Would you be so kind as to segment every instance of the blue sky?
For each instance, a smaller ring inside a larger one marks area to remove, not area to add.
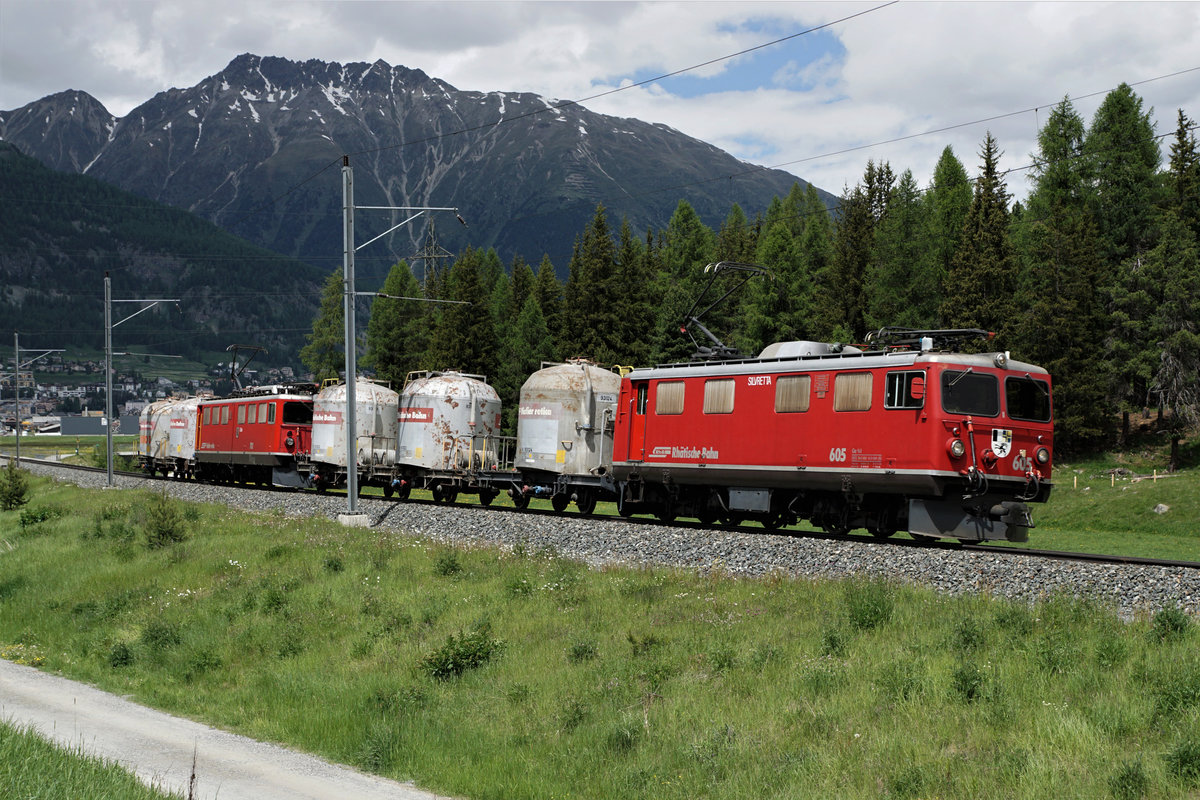
[[[839,61],[845,58],[846,50],[835,34],[829,31],[816,31],[809,34],[738,56],[703,70],[693,71],[656,81],[656,86],[663,91],[687,100],[725,92],[751,92],[761,88],[778,88],[794,91],[813,89],[813,79],[805,68],[822,61]],[[756,20],[737,27],[741,35],[749,34],[764,43],[795,33],[795,25],[782,20]],[[635,83],[659,77],[664,71],[646,67],[631,74],[611,76],[607,82],[617,84],[627,81]]]

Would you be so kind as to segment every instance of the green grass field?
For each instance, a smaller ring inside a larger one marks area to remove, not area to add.
[[[0,720],[0,797],[24,800],[35,798],[100,798],[106,800],[164,800],[172,796],[147,787],[134,776],[119,766],[84,754],[79,749],[64,749],[49,743],[35,732],[24,728],[19,728]]]
[[[328,521],[181,503],[156,493],[86,491],[33,478],[33,499],[23,510],[0,513],[0,650],[154,706],[452,795],[474,798],[758,798],[762,797],[1185,798],[1200,792],[1200,636],[1197,623],[1173,609],[1127,624],[1093,602],[1057,596],[1033,607],[985,597],[946,598],[927,591],[876,581],[741,580],[662,569],[590,569],[550,552],[456,549],[390,532],[344,528]]]

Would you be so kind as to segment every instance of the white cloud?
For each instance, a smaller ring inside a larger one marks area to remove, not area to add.
[[[344,62],[381,60],[418,69],[468,91],[530,91],[555,99],[582,99],[641,76],[668,73],[873,7],[869,3],[345,2],[258,0],[0,0],[0,108],[11,109],[65,88],[87,90],[120,115],[164,89],[194,85],[242,53]],[[1200,3],[1110,3],[1076,2],[895,4],[826,29],[844,46],[844,55],[810,54],[801,38],[778,48],[791,62],[772,61],[756,88],[682,98],[657,85],[639,87],[584,103],[600,113],[663,123],[762,165],[779,165],[835,193],[859,180],[867,159],[888,160],[897,171],[910,167],[925,185],[944,146],[951,145],[970,173],[977,171],[979,143],[990,129],[1005,152],[1003,169],[1025,165],[1048,107],[1067,95],[1078,97],[1200,66]],[[1165,134],[1174,128],[1176,108],[1200,118],[1200,71],[1135,86]],[[860,150],[849,149],[994,116],[991,121]],[[719,77],[733,63],[724,60],[694,74]],[[1075,103],[1088,121],[1102,94]],[[1020,196],[1026,191],[1025,173],[1014,173],[1008,187]],[[1040,106],[1041,111],[999,117]]]

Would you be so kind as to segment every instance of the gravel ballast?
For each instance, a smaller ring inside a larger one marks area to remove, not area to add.
[[[859,542],[638,524],[616,519],[590,519],[513,513],[468,505],[444,506],[360,498],[357,510],[368,515],[373,528],[450,544],[487,545],[509,549],[520,546],[532,551],[547,548],[595,567],[620,564],[666,566],[752,577],[775,573],[802,578],[878,577],[923,586],[948,595],[983,593],[1032,602],[1059,593],[1093,597],[1127,619],[1173,606],[1200,617],[1200,570],[1174,567],[1083,563],[1028,556],[947,549],[896,546],[867,539]],[[346,511],[346,497],[301,492],[291,493],[117,476],[113,480],[118,488],[154,488],[183,500],[219,504],[248,511],[334,518]],[[26,469],[92,488],[105,486],[106,475],[27,463]]]

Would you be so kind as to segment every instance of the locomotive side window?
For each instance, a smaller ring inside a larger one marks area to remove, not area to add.
[[[267,406],[268,416],[267,422],[270,424],[274,424],[276,415],[275,410],[275,404],[270,402]]]
[[[661,382],[657,385],[656,400],[656,415],[675,415],[682,414],[684,405],[685,384],[681,381],[672,381],[670,382]]]
[[[725,414],[732,413],[734,404],[734,393],[735,381],[731,379],[714,379],[705,382],[705,389],[703,413],[708,414]]]
[[[1005,382],[1006,404],[1008,416],[1014,419],[1041,422],[1047,422],[1051,419],[1050,396],[1047,382],[1031,378],[1018,378],[1008,377]]]
[[[246,421],[246,406],[243,404],[239,404],[237,408],[237,424],[244,424]]]
[[[640,383],[637,385],[636,404],[636,413],[642,415],[646,414],[648,397],[648,383]]]
[[[899,371],[886,373],[885,408],[890,409],[919,409],[923,407],[925,388],[925,373],[921,371]]]
[[[809,409],[811,381],[811,377],[807,375],[801,376],[784,376],[777,379],[776,384],[775,409],[776,413],[785,413],[804,412]]]
[[[843,373],[835,376],[834,395],[834,411],[863,411],[871,409],[872,393],[872,373]]]
[[[212,421],[211,416],[212,407],[205,407],[203,411],[203,420],[202,424],[206,425],[210,425]]]
[[[229,423],[229,406],[227,405],[221,407],[221,419],[220,424],[224,425]]]
[[[943,409],[948,413],[987,416],[997,416],[999,412],[999,394],[998,381],[995,375],[976,373],[969,369],[965,371],[947,371],[942,373],[941,382]]]

